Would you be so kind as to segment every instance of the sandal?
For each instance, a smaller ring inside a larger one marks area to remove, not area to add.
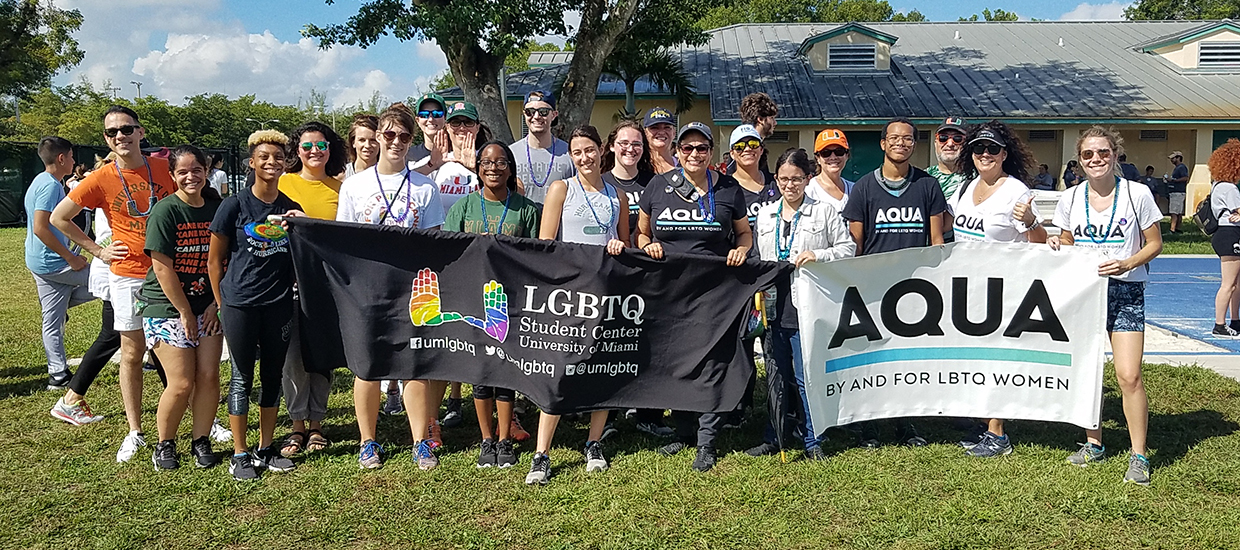
[[[286,458],[294,456],[303,451],[306,445],[307,437],[305,432],[292,432],[286,437],[285,441],[280,450],[280,455]]]
[[[320,451],[327,448],[330,444],[330,441],[324,436],[320,430],[316,429],[311,429],[308,431],[309,435],[307,440],[306,447],[307,452],[311,452]]]

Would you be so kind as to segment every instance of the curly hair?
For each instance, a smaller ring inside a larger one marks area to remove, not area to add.
[[[1240,140],[1232,138],[1215,150],[1211,155],[1207,164],[1212,180],[1218,182],[1240,183]]]
[[[365,128],[369,129],[373,132],[378,132],[379,119],[375,115],[368,113],[356,113],[354,117],[349,129],[346,140],[346,146],[347,160],[351,163],[356,161],[356,152],[354,146],[354,141],[356,138],[356,130],[359,128]],[[412,132],[414,129],[408,129]]]
[[[616,164],[616,156],[613,150],[619,131],[626,128],[635,130],[641,137],[642,154],[637,164],[638,173],[654,173],[651,163],[649,142],[641,124],[635,121],[625,120],[616,125],[608,135],[601,160],[601,170],[605,172],[612,170]]]
[[[740,112],[742,123],[747,124],[756,125],[759,118],[770,116],[778,116],[778,107],[770,96],[765,93],[759,92],[749,94],[743,98],[740,107]]]
[[[325,173],[330,176],[342,173],[347,160],[347,155],[345,143],[335,131],[326,124],[316,121],[309,121],[290,132],[288,150],[286,154],[286,173],[296,173],[302,171],[302,164],[297,151],[300,144],[300,140],[303,135],[310,132],[317,132],[323,135],[329,146],[328,151],[329,153],[325,168]]]
[[[966,145],[976,138],[981,130],[990,130],[1006,143],[1005,149],[1007,154],[1002,164],[1002,170],[1009,177],[1015,178],[1028,186],[1031,182],[1030,174],[1032,169],[1034,159],[1028,148],[1012,130],[1005,124],[997,120],[991,121],[973,126],[966,132],[965,139]],[[978,172],[973,160],[970,148],[966,146],[966,150],[960,155],[957,161],[957,172],[970,179],[977,176]]]
[[[264,129],[253,132],[247,139],[247,146],[251,155],[255,148],[263,144],[272,144],[282,148],[286,148],[290,142],[288,136],[277,130],[271,129]]]

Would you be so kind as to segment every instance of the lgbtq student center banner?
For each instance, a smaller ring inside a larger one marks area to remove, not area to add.
[[[1067,422],[1091,429],[1099,426],[1107,279],[1096,274],[1103,257],[1071,246],[1055,252],[1042,245],[977,243],[957,243],[947,246],[912,249],[821,264],[810,263],[794,275],[809,404],[814,426],[824,428],[865,420],[907,416],[935,416],[1020,419]]]
[[[560,414],[605,408],[655,408],[705,412],[733,410],[740,401],[752,371],[739,340],[742,321],[755,293],[789,271],[789,265],[755,261],[729,268],[722,259],[678,255],[658,262],[637,251],[609,257],[602,247],[507,237],[424,231],[293,218],[288,221],[303,316],[301,328],[307,368],[321,373],[345,365],[362,379],[435,379],[503,387],[520,391],[549,413]]]

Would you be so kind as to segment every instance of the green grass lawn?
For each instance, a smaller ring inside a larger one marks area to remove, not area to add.
[[[1161,222],[1161,227],[1164,244],[1162,254],[1166,255],[1185,254],[1204,254],[1213,255],[1214,253],[1209,236],[1205,235],[1190,216],[1186,216],[1182,221],[1180,231],[1174,234],[1170,233],[1170,222],[1168,217]]]
[[[1121,484],[1128,440],[1113,376],[1108,375],[1103,415],[1111,459],[1089,470],[1070,467],[1062,460],[1084,438],[1081,428],[1037,422],[1011,422],[1008,429],[1018,446],[1014,455],[992,460],[967,459],[953,443],[958,436],[946,421],[926,421],[923,427],[934,444],[922,449],[888,447],[875,451],[848,448],[844,432],[830,430],[829,460],[813,464],[790,452],[791,463],[730,453],[707,475],[690,471],[691,453],[664,459],[654,453],[657,443],[621,420],[621,434],[607,445],[612,471],[586,476],[580,449],[586,426],[564,421],[552,457],[555,476],[547,487],[525,487],[530,445],[524,446],[520,467],[510,470],[475,470],[477,430],[472,422],[448,432],[439,470],[421,473],[412,462],[406,417],[380,420],[380,438],[392,456],[381,471],[358,471],[349,378],[341,371],[331,396],[327,435],[337,443],[325,452],[299,459],[298,470],[247,484],[232,481],[223,467],[197,471],[188,460],[187,424],[181,429],[182,469],[155,473],[146,452],[124,466],[113,461],[125,428],[114,368],[106,370],[89,394],[96,413],[108,416],[102,423],[76,428],[50,418],[47,412],[59,394],[40,390],[45,380],[33,284],[22,263],[21,230],[0,230],[0,375],[0,495],[0,548],[618,548],[899,548],[1238,548],[1240,535],[1240,384],[1203,369],[1150,365],[1145,372],[1152,410],[1150,438],[1155,481],[1150,489]],[[79,357],[97,330],[98,305],[75,309],[70,322],[70,353]],[[764,414],[740,430],[723,433],[721,451],[739,451],[759,441]],[[153,374],[146,376],[146,428],[152,441],[159,382]],[[278,436],[289,431],[282,413]]]

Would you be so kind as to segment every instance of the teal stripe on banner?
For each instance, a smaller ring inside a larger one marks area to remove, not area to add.
[[[925,225],[922,223],[885,223],[881,224],[876,224],[875,227],[879,229],[888,228],[920,228]]]
[[[942,360],[952,360],[963,361],[970,360],[1033,363],[1067,367],[1072,365],[1071,354],[1065,353],[998,348],[964,347],[933,347],[929,348],[911,348],[880,350],[826,361],[826,373],[836,372],[852,368],[876,364],[909,361]]]
[[[981,232],[963,229],[958,227],[954,227],[954,232],[972,236],[980,238],[984,238],[985,234]]]
[[[696,226],[713,227],[718,225],[716,222],[682,222],[668,221],[656,220],[656,225],[661,226]]]

